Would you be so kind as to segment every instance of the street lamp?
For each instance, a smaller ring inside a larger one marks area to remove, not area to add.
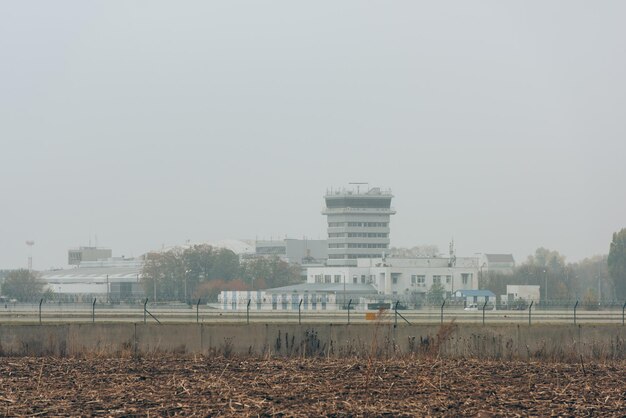
[[[342,273],[343,281],[343,308],[345,308],[346,294],[346,288],[345,273]]]
[[[484,284],[483,269],[486,265],[486,262],[482,262],[484,263],[480,266],[480,281],[482,282],[482,286],[484,286]]]
[[[544,292],[546,296],[546,307],[548,304],[548,271],[545,269],[543,269],[544,280],[546,288],[546,291]]]
[[[188,273],[192,272],[190,271],[192,270],[185,270],[185,274],[184,279],[185,279],[184,284],[184,298],[186,304],[188,302],[187,293],[187,285]]]

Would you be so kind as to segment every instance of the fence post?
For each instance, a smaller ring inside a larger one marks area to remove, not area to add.
[[[395,305],[394,306],[394,328],[397,327],[397,318],[398,316],[397,309],[399,302],[400,301],[396,301]]]
[[[95,323],[95,310],[96,298],[94,298],[92,305],[92,323]]]
[[[198,299],[198,301],[196,305],[197,317],[197,323],[199,323],[199,308],[200,300],[202,299]]]
[[[625,319],[624,315],[626,308],[626,302],[625,302],[622,308],[622,324],[624,327],[624,319]]]
[[[39,303],[39,322],[41,326],[42,320],[42,316],[41,311],[42,313],[42,308],[43,298],[42,298]]]
[[[251,299],[249,299],[247,304],[246,311],[247,324],[249,324],[249,312],[251,301]]]
[[[486,306],[488,302],[487,299],[486,299],[482,309],[482,324],[485,325],[485,312]]]
[[[532,300],[530,305],[529,306],[528,321],[530,327],[531,325],[531,317],[532,307],[534,303],[534,300]]]
[[[444,299],[442,304],[440,308],[441,310],[441,317],[440,315],[441,320],[441,324],[443,324],[444,316],[443,312],[446,300]]]
[[[576,314],[577,308],[579,301],[577,300],[574,306],[574,324],[575,326],[577,322],[576,318]]]
[[[298,306],[298,321],[300,325],[301,323],[301,308],[303,301],[303,299],[301,299]]]
[[[146,324],[146,320],[147,308],[148,298],[146,298],[144,304],[144,324]]]
[[[350,306],[351,308],[352,299],[350,299],[347,308],[348,306],[348,324],[350,324]]]

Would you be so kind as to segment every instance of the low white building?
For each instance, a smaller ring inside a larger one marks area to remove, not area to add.
[[[480,308],[485,307],[485,309],[494,309],[496,304],[496,295],[492,292],[488,290],[477,290],[474,289],[470,290],[459,290],[455,291],[454,295],[457,300],[463,300],[465,308],[474,306],[476,309]]]
[[[305,283],[270,289],[254,291],[222,291],[218,296],[218,303],[220,308],[226,310],[248,310],[248,301],[250,310],[293,311],[319,311],[347,309],[349,305],[352,309],[377,296],[377,292],[372,286],[359,284],[315,284]]]
[[[538,303],[540,299],[540,285],[507,285],[507,293],[506,297],[502,298],[502,303],[510,303],[515,301],[522,300],[529,302],[533,301]]]
[[[451,297],[457,289],[478,289],[478,258],[462,257],[453,259],[440,257],[426,257],[424,258],[395,258],[357,259],[357,267],[343,266],[310,267],[307,271],[307,283],[335,283],[364,284],[371,285],[381,295],[389,296],[393,299],[418,295],[424,296],[434,284],[439,284],[443,287],[446,297]]]

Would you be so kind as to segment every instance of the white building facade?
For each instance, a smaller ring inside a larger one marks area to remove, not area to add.
[[[509,275],[514,273],[515,267],[515,262],[514,258],[512,254],[484,254],[480,265],[484,268],[484,273],[494,273],[505,274]]]
[[[425,295],[435,283],[442,286],[446,297],[451,297],[456,290],[467,290],[478,289],[478,280],[479,258],[461,257],[456,259],[444,258],[376,258],[358,259],[355,267],[341,266],[312,267],[307,270],[307,283],[333,283],[368,284],[373,286],[379,294],[396,299],[405,296]]]
[[[245,310],[249,309],[258,311],[262,310],[269,311],[315,311],[338,310],[336,294],[328,292],[319,292],[304,290],[293,290],[267,289],[269,290],[247,291],[221,291],[218,296],[217,308],[224,310]]]

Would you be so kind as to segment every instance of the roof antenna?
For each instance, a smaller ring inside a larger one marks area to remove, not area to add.
[[[369,183],[367,182],[349,182],[349,184],[358,186],[357,187],[357,194],[359,194],[360,190],[360,185],[368,185],[367,189],[368,189],[369,192]]]
[[[454,239],[452,239],[449,246],[449,260],[448,267],[454,267],[456,263],[456,257],[454,247]]]

